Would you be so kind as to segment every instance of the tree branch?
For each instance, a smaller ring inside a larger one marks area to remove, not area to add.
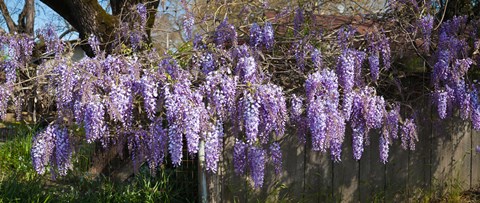
[[[30,35],[33,35],[34,31],[34,19],[35,13],[34,4],[34,0],[25,0],[25,4],[23,9],[19,16],[18,20],[18,24],[20,32],[26,33]]]
[[[3,0],[0,0],[0,11],[1,11],[4,18],[6,22],[10,33],[15,33],[17,31],[17,27],[10,15],[8,10]]]

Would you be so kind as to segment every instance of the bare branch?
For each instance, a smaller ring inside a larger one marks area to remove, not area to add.
[[[0,11],[1,11],[4,18],[6,22],[10,33],[13,33],[17,31],[17,25],[16,25],[11,17],[9,12],[6,6],[6,5],[3,0],[0,0]]]

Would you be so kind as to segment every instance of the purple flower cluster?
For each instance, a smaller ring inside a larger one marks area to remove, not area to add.
[[[276,175],[280,174],[282,167],[282,151],[281,153],[280,145],[276,142],[275,142],[271,144],[269,148],[269,155],[274,166],[275,170]]]
[[[67,172],[72,166],[71,162],[71,158],[72,152],[70,146],[68,130],[67,129],[56,124],[49,126],[43,131],[38,134],[33,138],[32,145],[31,154],[32,158],[33,166],[36,172],[40,174],[44,174],[48,165],[50,165],[53,174],[54,174],[55,166],[60,175],[64,176]]]
[[[345,49],[339,57],[338,59],[337,66],[337,74],[339,78],[339,83],[346,93],[351,92],[354,86],[355,82],[355,74],[360,71],[360,67],[356,67],[356,61],[357,51],[349,49]]]
[[[248,57],[240,57],[237,63],[237,70],[239,70],[241,74],[242,81],[245,83],[253,83],[258,79],[257,76],[258,75],[257,66],[254,58],[250,56]]]
[[[205,150],[206,170],[215,173],[217,172],[217,168],[221,153],[223,144],[222,140],[224,135],[223,132],[223,123],[219,121],[218,120],[216,124],[211,124],[210,129],[210,130],[206,132],[204,136],[206,140],[205,146]]]
[[[220,47],[222,47],[226,44],[225,43],[229,42],[233,45],[236,45],[237,43],[237,33],[235,27],[231,24],[228,23],[227,19],[226,19],[216,28],[215,33],[215,37],[214,35],[216,45]]]
[[[380,136],[379,141],[380,160],[383,164],[386,164],[388,161],[388,156],[389,150],[390,140],[387,136],[387,138],[384,136]]]
[[[338,83],[336,74],[332,71],[325,69],[319,72],[316,72],[308,76],[305,84],[308,104],[307,109],[307,115],[309,127],[312,135],[312,142],[313,150],[318,151],[325,151],[329,146],[335,160],[340,160],[341,146],[345,130],[345,120],[342,114],[339,110],[339,100]]]
[[[267,49],[269,50],[273,48],[274,42],[274,30],[272,24],[270,22],[266,22],[263,29],[263,42],[266,48]]]
[[[445,119],[447,114],[447,108],[448,96],[448,92],[442,91],[443,92],[438,92],[436,93],[437,101],[437,108],[439,116],[441,119]]]
[[[246,158],[247,153],[247,149],[248,145],[243,142],[243,141],[236,139],[233,150],[233,161],[235,173],[238,175],[244,174],[246,169],[247,161],[247,156]]]
[[[244,109],[243,110],[243,117],[244,121],[246,138],[247,144],[253,144],[257,142],[258,141],[258,137],[260,121],[260,105],[258,96],[248,91],[244,91],[242,100]]]
[[[366,125],[368,129],[377,129],[381,127],[383,121],[383,117],[385,113],[385,102],[382,96],[374,96],[370,95],[367,99],[367,109],[366,107],[367,112],[365,117],[366,119]]]
[[[231,77],[218,71],[215,71],[208,74],[206,78],[206,82],[204,84],[201,88],[207,100],[210,109],[214,110],[216,114],[220,120],[224,121],[230,117],[234,113],[235,109],[235,100],[238,78],[236,77]]]
[[[187,12],[183,19],[183,25],[185,33],[186,39],[189,40],[191,39],[193,31],[194,22],[195,20],[193,14],[191,12]]]
[[[301,8],[297,8],[295,12],[294,21],[294,32],[295,36],[298,36],[300,33],[301,32],[304,21],[304,17],[303,10]]]
[[[400,117],[400,107],[399,105],[395,105],[390,111],[386,112],[385,116],[384,117],[384,126],[382,130],[382,132],[383,136],[387,139],[391,138],[396,139],[398,138],[398,124]]]
[[[55,30],[54,29],[53,25],[50,24],[41,29],[37,31],[40,36],[42,37],[45,42],[46,48],[46,52],[50,53],[54,53],[56,57],[59,57],[63,52],[65,48],[63,43],[62,42],[58,37]]]
[[[250,36],[249,34],[250,40],[250,45],[253,47],[259,47],[262,43],[263,39],[263,35],[261,27],[256,23],[253,23],[250,29]]]
[[[401,143],[402,148],[406,150],[407,149],[414,150],[415,148],[415,142],[418,141],[417,131],[415,121],[412,119],[406,119],[404,122],[402,127],[401,128],[401,139],[402,145]]]
[[[266,154],[265,150],[258,147],[252,146],[248,149],[248,156],[250,168],[251,176],[253,180],[255,189],[256,188],[260,188],[263,186],[265,170]]]
[[[288,119],[286,104],[286,101],[281,87],[270,83],[268,84],[259,86],[257,89],[260,101],[260,138],[262,143],[268,143],[268,136],[273,130],[278,138],[282,137],[285,131],[285,126]]]
[[[250,36],[250,43],[251,47],[256,48],[262,46],[260,45],[264,45],[266,49],[270,49],[273,47],[274,39],[274,31],[271,23],[267,22],[262,29],[257,23],[253,23],[250,29],[249,38]]]
[[[128,136],[128,148],[130,152],[132,161],[133,168],[135,172],[138,172],[138,169],[147,155],[148,151],[148,140],[148,136],[147,131],[146,131],[142,129],[139,129],[132,132],[133,135]]]
[[[84,104],[84,118],[83,118],[86,137],[87,142],[91,143],[105,136],[107,132],[107,128],[104,117],[105,113],[104,105],[102,103],[99,95],[92,95],[92,99]]]
[[[8,86],[4,85],[0,85],[0,120],[4,120],[6,117],[8,106],[8,102],[12,93],[10,88]]]
[[[163,162],[166,156],[166,146],[168,142],[168,138],[166,130],[163,128],[161,119],[157,119],[150,125],[149,134],[150,138],[149,141],[149,145],[148,150],[149,148],[150,153],[148,161],[151,171],[156,171],[156,170]]]
[[[146,70],[144,74],[141,78],[140,82],[142,86],[142,93],[144,101],[144,107],[147,114],[147,116],[150,120],[154,120],[155,118],[156,109],[158,93],[158,81],[157,81],[154,73],[147,71]]]
[[[422,33],[424,42],[423,41],[422,47],[425,52],[428,52],[430,47],[431,41],[431,33],[433,29],[433,22],[434,20],[432,15],[428,14],[419,19],[419,25],[421,32]]]
[[[314,65],[315,70],[317,70],[317,71],[321,69],[323,64],[323,58],[321,52],[316,48],[314,48],[311,53],[311,57]]]

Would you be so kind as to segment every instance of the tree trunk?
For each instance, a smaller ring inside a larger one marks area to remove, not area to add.
[[[63,0],[40,0],[60,15],[78,31],[81,39],[86,39],[89,35],[94,34],[102,44],[107,46],[103,48],[108,48],[109,43],[113,40],[116,26],[118,23],[118,19],[106,12],[96,0],[71,0],[67,1]]]

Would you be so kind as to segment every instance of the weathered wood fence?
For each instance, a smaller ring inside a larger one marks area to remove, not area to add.
[[[251,183],[243,177],[239,177],[234,174],[232,159],[233,137],[226,140],[218,175],[208,174],[210,202],[276,202],[280,201],[289,202],[394,202],[412,200],[418,200],[420,194],[443,191],[447,189],[467,190],[480,185],[480,153],[475,152],[476,145],[480,144],[480,133],[473,130],[470,123],[454,118],[438,121],[436,110],[428,103],[424,106],[416,119],[417,121],[419,140],[414,151],[406,151],[401,148],[400,141],[396,140],[390,148],[388,163],[383,165],[379,160],[378,134],[370,133],[371,145],[365,148],[361,161],[353,161],[351,134],[347,133],[343,147],[341,163],[335,163],[330,160],[330,154],[311,151],[311,143],[304,145],[299,142],[296,136],[286,136],[281,143],[281,148],[284,156],[283,167],[284,171],[279,176],[275,175],[272,165],[267,165],[264,187],[256,190],[251,187]]]

